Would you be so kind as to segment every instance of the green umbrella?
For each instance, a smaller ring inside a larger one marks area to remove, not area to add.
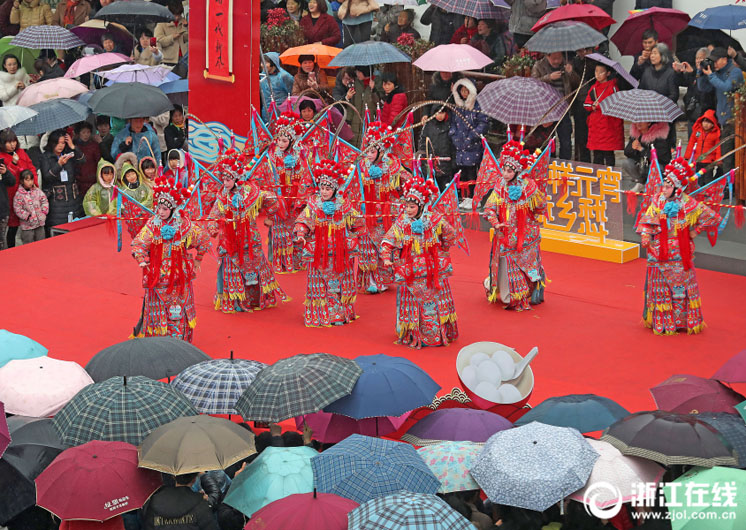
[[[32,74],[36,73],[34,69],[34,62],[38,57],[40,53],[40,50],[34,50],[11,45],[10,42],[14,37],[13,35],[0,38],[0,59],[9,54],[15,55],[19,59],[21,66],[25,69],[28,74]]]
[[[746,518],[746,471],[723,467],[704,468],[695,467],[674,481],[662,487],[666,496],[668,509],[671,515],[672,530],[728,530],[743,529]]]
[[[744,420],[746,423],[746,401],[744,401],[740,403],[734,406],[734,407],[738,412],[740,415]]]
[[[272,502],[297,493],[311,493],[314,488],[314,477],[311,465],[311,459],[319,453],[308,447],[268,447],[242,472],[235,477],[224,500],[225,503],[250,517],[258,510]]]

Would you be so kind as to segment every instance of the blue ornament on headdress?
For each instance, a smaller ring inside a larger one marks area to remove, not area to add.
[[[284,165],[286,169],[293,169],[295,166],[297,162],[297,158],[293,155],[286,155],[284,159]]]
[[[421,219],[416,219],[411,222],[411,229],[414,234],[423,234],[424,230],[424,225]]]
[[[508,186],[508,194],[509,198],[513,201],[517,201],[521,197],[522,193],[522,186],[518,185],[512,185]]]
[[[172,240],[176,234],[176,230],[173,226],[169,225],[164,225],[161,229],[161,235],[163,239],[163,240],[168,241]]]
[[[322,208],[323,212],[327,215],[332,215],[335,213],[336,209],[336,203],[333,201],[326,201],[322,202]]]
[[[368,172],[371,179],[376,180],[380,179],[383,175],[383,172],[381,168],[376,165],[372,165],[369,169]]]

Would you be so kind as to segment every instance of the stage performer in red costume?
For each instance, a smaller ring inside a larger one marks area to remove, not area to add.
[[[696,184],[696,177],[692,167],[684,158],[678,157],[665,167],[662,188],[652,197],[652,202],[640,219],[636,228],[641,235],[642,245],[647,251],[647,270],[645,286],[644,323],[657,334],[673,335],[680,329],[692,334],[701,332],[704,327],[701,311],[701,301],[693,261],[695,246],[693,240],[702,231],[717,228],[721,220],[720,216],[708,207],[685,193],[689,184]]]
[[[526,310],[531,309],[531,305],[543,302],[545,278],[540,251],[540,240],[541,217],[546,211],[546,196],[534,180],[528,176],[528,169],[534,161],[518,141],[510,140],[503,146],[499,162],[502,178],[497,181],[485,207],[485,214],[492,227],[490,233],[492,243],[488,278],[484,281],[489,303],[503,303],[506,309]]]
[[[448,280],[452,267],[448,253],[456,238],[454,228],[446,222],[442,215],[429,210],[428,205],[437,195],[438,189],[432,180],[424,182],[418,177],[412,177],[402,188],[404,211],[382,239],[381,254],[384,262],[388,267],[395,266],[394,281],[398,283],[396,311],[396,331],[399,337],[398,342],[414,348],[425,346],[446,346],[458,337],[455,308]]]
[[[135,329],[134,336],[171,336],[191,342],[196,321],[192,283],[204,255],[209,250],[209,237],[206,232],[191,222],[188,217],[182,214],[182,207],[190,195],[189,191],[169,178],[160,177],[155,180],[154,193],[155,215],[149,220],[132,242],[132,255],[143,270],[143,285],[145,292],[141,319]],[[192,256],[188,250],[196,250],[196,255]]]

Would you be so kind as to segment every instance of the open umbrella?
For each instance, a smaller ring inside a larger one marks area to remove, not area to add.
[[[440,488],[440,483],[412,446],[405,443],[358,435],[352,435],[341,442],[326,450],[311,460],[314,477],[314,485],[320,492],[337,494],[361,503],[402,490],[433,494]]]
[[[0,458],[10,443],[11,439],[8,427],[4,404],[0,400]]]
[[[672,46],[674,36],[686,27],[690,19],[687,13],[674,9],[654,7],[630,15],[618,28],[610,40],[616,45],[622,55],[633,55],[642,51],[642,33],[649,29],[653,29],[658,33],[660,41]]]
[[[339,125],[342,124],[339,135],[343,140],[349,141],[354,137],[354,133],[346,122],[342,113],[335,106],[328,110],[332,125],[331,130],[333,134]],[[301,97],[294,96],[290,96],[278,107],[281,113],[291,109],[297,113],[297,108],[300,103],[305,100],[309,100],[313,102],[317,113],[326,105],[321,100],[305,96]]]
[[[744,349],[726,361],[715,373],[711,378],[726,383],[733,383],[746,382],[746,349]]]
[[[23,48],[36,49],[61,49],[65,50],[86,45],[83,41],[72,32],[60,26],[52,25],[36,25],[26,27],[15,36],[9,44]]]
[[[733,407],[746,398],[716,380],[703,378],[691,375],[673,375],[661,383],[651,388],[650,391],[659,409],[674,412],[696,414],[702,412],[728,412],[734,415],[735,411]]]
[[[530,38],[525,45],[526,49],[535,52],[549,53],[562,51],[566,52],[579,50],[585,48],[593,48],[606,40],[606,36],[583,22],[567,21],[562,21],[545,26]]]
[[[48,352],[47,348],[32,339],[22,335],[13,333],[4,329],[0,329],[0,368],[8,362],[15,359],[25,359],[46,356]],[[13,108],[11,107],[2,107],[5,108]]]
[[[372,530],[376,529],[417,530],[473,530],[474,526],[470,521],[437,496],[407,491],[401,491],[382,497],[374,498],[352,511],[348,515],[348,530]]]
[[[183,105],[188,105],[188,86],[189,84],[187,79],[179,79],[174,81],[168,81],[158,86],[168,97],[174,104]]]
[[[61,98],[41,102],[28,107],[39,114],[19,123],[12,128],[17,135],[35,135],[62,128],[85,120],[90,113],[88,107],[84,104],[74,100]]]
[[[74,79],[61,78],[55,78],[37,82],[27,87],[22,91],[17,100],[17,105],[30,106],[48,100],[63,98],[72,98],[88,91],[87,87]]]
[[[64,450],[35,480],[37,488],[37,504],[63,520],[78,519],[93,521],[105,521],[126,512],[139,509],[162,484],[160,473],[138,467],[137,447],[123,442],[106,442],[98,440]]]
[[[317,412],[330,403],[350,393],[362,371],[359,365],[354,361],[325,353],[301,354],[279,360],[261,371],[235,404],[236,411],[246,419],[269,422],[276,422],[302,415]]]
[[[124,64],[115,68],[99,73],[100,76],[116,83],[135,82],[156,86],[163,84],[169,75],[178,79],[178,77],[171,73],[171,69],[161,65],[151,66],[139,64]],[[172,81],[176,79],[168,79]]]
[[[504,123],[532,126],[560,120],[567,109],[568,104],[563,99],[562,94],[550,85],[534,78],[516,76],[490,83],[478,94],[477,99],[483,112]]]
[[[214,470],[226,468],[236,462],[256,453],[253,433],[237,424],[226,419],[202,415],[178,418],[153,430],[143,441],[139,449],[139,466],[175,475]]]
[[[567,4],[544,14],[531,29],[532,32],[536,32],[548,25],[561,21],[580,21],[599,31],[617,22],[602,9],[594,5],[582,4]]]
[[[448,12],[455,13],[479,19],[498,19],[504,16],[505,10],[498,7],[489,0],[431,0],[429,4],[439,7]],[[503,7],[509,7],[505,5]]]
[[[156,116],[172,109],[173,105],[166,95],[157,87],[135,82],[129,83],[117,83],[111,86],[96,91],[88,103],[95,113],[111,116],[123,119]]]
[[[87,44],[100,45],[102,36],[106,33],[112,36],[119,50],[124,54],[128,56],[133,50],[134,37],[125,26],[117,23],[96,19],[91,19],[69,30],[76,35]]]
[[[297,429],[302,429],[305,423],[313,432],[313,438],[322,443],[337,443],[353,434],[360,434],[368,436],[385,436],[398,430],[407,418],[408,414],[399,417],[389,416],[370,418],[358,420],[342,415],[320,411],[295,418]]]
[[[36,503],[36,492],[34,480],[65,448],[53,427],[51,419],[43,419],[20,416],[11,416],[7,421],[12,440],[0,461],[0,491],[13,493],[0,495],[0,525],[4,525],[9,520]]]
[[[613,423],[629,414],[629,412],[611,399],[591,394],[580,395],[571,395],[549,398],[530,410],[515,422],[516,427],[536,421],[546,424],[562,427],[572,427],[583,433],[592,432],[606,429]]]
[[[69,78],[77,77],[86,73],[106,67],[130,62],[131,58],[119,53],[103,53],[85,56],[75,61],[67,70],[64,77]]]
[[[133,25],[148,22],[166,22],[173,21],[173,15],[166,7],[157,3],[143,0],[120,0],[105,6],[98,10],[93,18],[109,21],[115,21],[125,24]]]
[[[570,494],[576,491],[586,483],[595,463],[599,456],[576,429],[550,426],[535,421],[527,425],[499,432],[490,438],[470,470],[473,477],[492,502],[538,511],[543,511]]]
[[[40,53],[40,50],[19,47],[11,44],[14,36],[11,35],[0,38],[0,57],[4,57],[9,54],[15,55],[19,60],[22,67],[29,73],[34,73],[34,62],[38,57]]]
[[[442,485],[437,493],[445,493],[461,491],[479,490],[479,486],[473,478],[469,471],[482,449],[482,445],[471,442],[439,442],[441,443],[419,448],[417,451]]]
[[[675,45],[676,56],[680,62],[687,62],[693,67],[695,67],[696,53],[698,50],[711,44],[726,48],[731,47],[742,52],[743,48],[739,41],[721,30],[705,29],[700,29],[690,25],[676,35],[675,39],[676,47]]]
[[[718,413],[708,413],[706,412],[694,415],[695,418],[708,424],[715,428],[723,437],[735,450],[738,461],[738,467],[742,468],[746,468],[746,425],[740,415],[722,412]]]
[[[436,410],[415,423],[400,439],[419,446],[429,445],[443,441],[468,441],[480,443],[484,443],[495,433],[503,430],[512,428],[512,423],[499,415],[488,411],[465,408],[451,408]]]
[[[13,127],[17,124],[34,117],[38,114],[36,111],[28,107],[13,105],[0,107],[0,128],[4,129]]]
[[[188,367],[204,361],[211,360],[209,356],[188,342],[172,337],[147,337],[132,339],[115,344],[102,350],[92,357],[86,366],[86,370],[97,383],[115,376],[143,376],[157,380],[175,376]]]
[[[345,48],[330,61],[329,67],[364,66],[369,66],[381,64],[411,62],[411,58],[406,54],[391,44],[385,42],[373,41],[365,41],[367,42],[355,43]]]
[[[662,122],[667,123],[672,122],[683,114],[680,108],[667,97],[651,90],[634,89],[630,90],[617,92],[607,97],[601,102],[600,107],[604,115],[615,117],[635,123],[648,122]]]
[[[78,445],[92,440],[115,441],[123,441],[137,445],[154,429],[179,417],[195,415],[198,413],[184,395],[170,385],[140,376],[130,377],[113,377],[103,382],[90,385],[78,393],[54,418],[54,425],[64,442],[70,445]]]
[[[40,357],[35,359],[13,360],[0,369],[0,398],[5,404],[7,413],[29,416],[45,417],[54,415],[83,388],[94,382],[81,366],[71,361],[64,361],[47,357]]]
[[[357,507],[358,503],[336,495],[319,493],[294,494],[272,502],[254,513],[244,530],[265,530],[271,528],[282,529],[280,528],[311,530],[347,530],[347,516],[349,512]]]
[[[269,446],[234,479],[223,502],[250,517],[258,510],[271,503],[294,494],[311,493],[314,489],[313,485],[314,479],[310,461],[319,454],[311,447],[275,447]]]
[[[356,357],[355,361],[361,368],[362,372],[351,393],[324,407],[324,411],[343,415],[357,419],[381,416],[399,416],[421,406],[429,405],[441,387],[421,368],[406,358],[379,354]]]
[[[289,48],[280,55],[280,60],[283,64],[287,64],[295,66],[300,66],[299,59],[300,55],[309,55],[314,56],[316,62],[320,68],[325,68],[330,67],[331,60],[342,51],[342,49],[321,44],[310,44]]]
[[[625,81],[633,88],[637,88],[639,85],[639,81],[632,76],[621,64],[599,53],[592,53],[585,56],[587,58],[610,67]]]
[[[626,455],[638,456],[667,465],[696,465],[710,467],[719,465],[736,466],[737,460],[732,447],[715,428],[693,416],[660,411],[647,411],[632,414],[618,421],[607,429],[601,439],[608,442]]]
[[[723,5],[705,9],[697,13],[690,21],[688,25],[702,29],[724,29],[733,30],[746,29],[746,6],[742,5]]]
[[[443,44],[430,49],[417,59],[413,64],[422,70],[427,71],[438,71],[457,72],[467,70],[478,70],[494,62],[491,58],[487,56],[477,49],[467,44]]]

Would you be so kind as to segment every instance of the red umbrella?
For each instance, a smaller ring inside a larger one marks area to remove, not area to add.
[[[5,412],[4,404],[0,401],[0,458],[9,445],[11,441],[11,439],[6,417]]]
[[[37,504],[63,520],[82,519],[93,521],[104,521],[126,512],[140,508],[162,483],[160,473],[150,470],[138,468],[138,456],[136,446],[123,442],[93,441],[65,450],[36,478]]]
[[[567,21],[571,20],[583,22],[595,29],[600,30],[617,22],[604,11],[598,7],[593,5],[579,4],[567,4],[556,9],[549,11],[539,19],[535,25],[530,30],[536,32],[540,29],[549,24],[561,21]]]
[[[707,412],[724,412],[734,414],[738,413],[733,407],[744,400],[744,397],[721,383],[712,379],[707,379],[691,375],[673,375],[665,381],[649,389],[659,410],[687,414],[695,414]]]
[[[746,350],[743,350],[735,355],[723,364],[723,366],[710,378],[727,383],[739,383],[746,382]]]
[[[375,437],[388,435],[398,430],[408,417],[408,412],[399,417],[387,416],[367,418],[358,420],[339,414],[329,413],[321,411],[295,418],[297,429],[302,429],[304,422],[313,432],[313,438],[323,443],[338,443],[352,434],[361,434]]]
[[[674,43],[674,36],[686,27],[690,19],[688,14],[680,10],[654,7],[634,14],[627,18],[610,39],[617,47],[622,55],[634,55],[642,50],[642,33],[650,28],[658,32],[660,42],[664,42],[672,47]]]
[[[295,494],[273,502],[267,505],[254,513],[243,530],[255,530],[273,528],[301,528],[305,530],[346,530],[348,526],[347,514],[359,506],[355,501],[332,494],[314,493]]]

